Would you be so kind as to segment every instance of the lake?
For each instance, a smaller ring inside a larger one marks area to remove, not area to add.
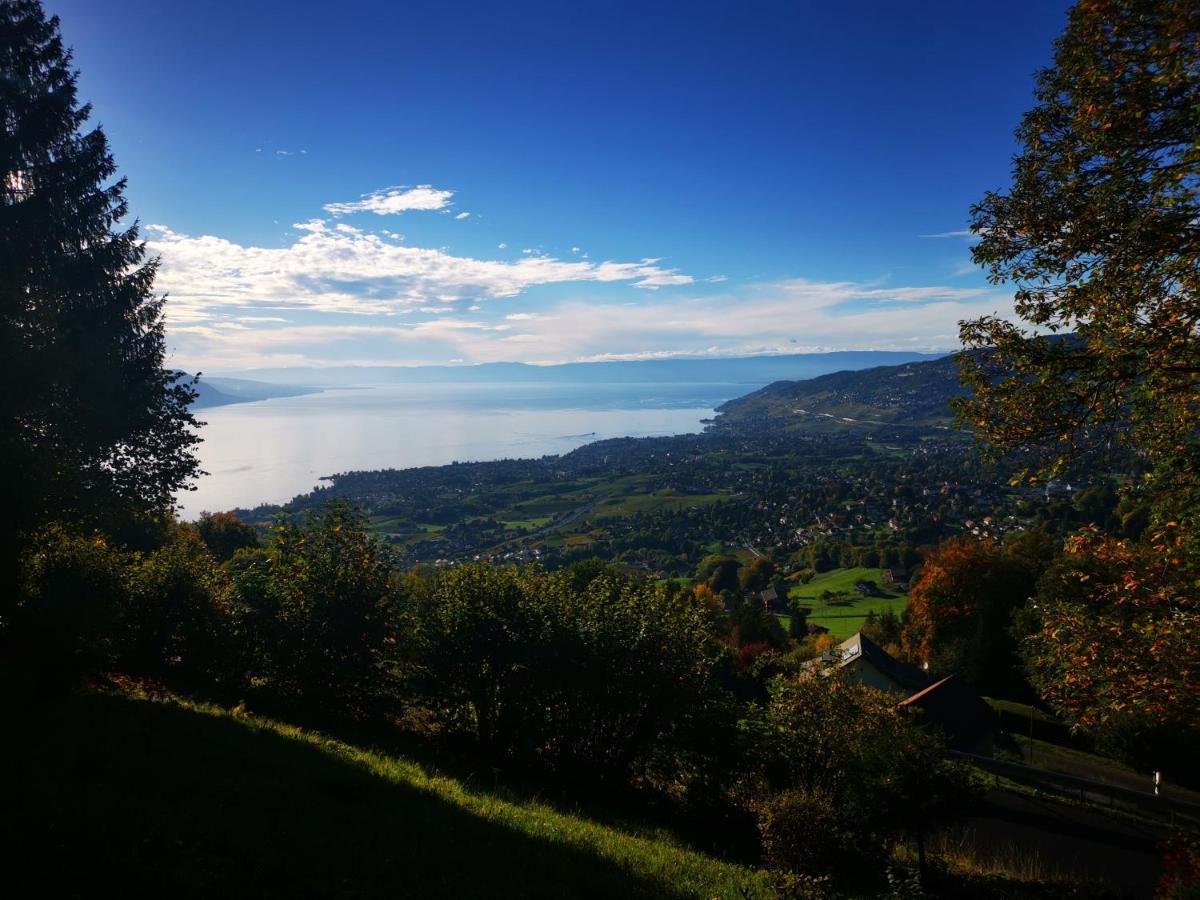
[[[204,475],[197,481],[197,489],[178,496],[184,518],[193,519],[201,512],[284,502],[317,486],[319,478],[344,471],[411,467],[564,453],[591,441],[624,436],[655,436],[699,432],[718,404],[756,389],[759,385],[722,383],[652,384],[490,384],[393,385],[332,389],[316,394],[201,409],[196,415],[204,424],[199,454]]]

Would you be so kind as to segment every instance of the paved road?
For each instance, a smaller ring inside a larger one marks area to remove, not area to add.
[[[1004,791],[993,791],[985,797],[966,825],[967,836],[977,841],[977,846],[998,854],[1014,849],[1025,855],[1036,856],[1048,872],[1071,873],[1102,880],[1119,887],[1134,897],[1152,897],[1160,866],[1159,844],[1167,830],[1154,830],[1092,810]]]

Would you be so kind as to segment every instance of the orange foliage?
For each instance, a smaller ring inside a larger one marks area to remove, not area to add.
[[[1035,675],[1045,697],[1085,726],[1102,725],[1114,720],[1132,720],[1142,725],[1194,725],[1200,705],[1200,603],[1193,580],[1178,563],[1177,547],[1182,537],[1170,528],[1139,545],[1089,530],[1069,540],[1065,559],[1039,597],[1040,630],[1029,638]]]

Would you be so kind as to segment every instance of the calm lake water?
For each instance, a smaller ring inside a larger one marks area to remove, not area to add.
[[[652,436],[699,432],[718,404],[756,389],[757,384],[422,384],[333,389],[317,394],[198,410],[202,422],[201,466],[208,474],[199,479],[196,490],[178,496],[185,519],[203,512],[283,502],[318,485],[319,478],[343,471],[408,467],[564,453],[591,441],[622,436]]]

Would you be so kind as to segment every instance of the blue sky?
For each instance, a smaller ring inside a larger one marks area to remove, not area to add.
[[[1031,101],[1034,71],[1047,64],[1067,11],[1064,2],[674,4],[209,2],[201,4],[45,0],[77,57],[82,91],[111,140],[133,209],[162,264],[159,286],[169,292],[168,333],[174,365],[218,373],[267,365],[574,360],[836,349],[949,349],[960,317],[1011,310],[1010,291],[992,287],[969,263],[969,241],[962,236],[971,203],[1007,183],[1015,125]]]

